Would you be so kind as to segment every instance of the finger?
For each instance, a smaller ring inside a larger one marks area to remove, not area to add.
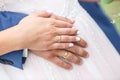
[[[74,46],[74,44],[72,43],[53,43],[49,48],[50,50],[57,49],[67,49]]]
[[[76,42],[75,43],[84,48],[88,47],[87,46],[87,42],[79,36],[77,37],[80,37],[80,40]]]
[[[54,26],[61,28],[72,28],[73,26],[74,25],[67,22],[58,20],[56,20],[56,25]]]
[[[84,49],[77,45],[74,45],[74,46],[68,49],[67,50],[73,53],[82,57],[87,58],[89,56],[88,52],[84,50]]]
[[[63,17],[52,14],[51,17],[52,18],[63,21],[68,22],[72,24],[74,23],[74,20],[71,20],[65,17]]]
[[[62,35],[60,36],[56,36],[54,40],[54,42],[58,42],[63,43],[73,42],[80,41],[80,38],[76,36],[72,36]]]
[[[60,35],[76,35],[78,31],[78,29],[70,28],[58,28],[57,30],[57,34]]]
[[[73,63],[80,65],[82,63],[82,59],[81,59],[75,55],[70,52],[63,50],[56,53],[56,55],[60,57],[64,58],[64,57],[67,52],[67,54],[65,58],[67,60]]]
[[[72,65],[68,63],[57,57],[55,57],[50,60],[50,61],[61,67],[65,69],[71,69],[72,67]]]
[[[73,24],[71,24],[67,22],[63,21],[50,18],[49,17],[48,21],[50,24],[50,26],[53,26],[61,28],[72,28]]]
[[[52,13],[45,11],[37,11],[32,13],[29,15],[33,15],[39,17],[49,18],[52,14]]]

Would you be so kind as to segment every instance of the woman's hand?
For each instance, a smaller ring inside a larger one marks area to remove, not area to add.
[[[76,37],[77,31],[79,30],[72,28],[73,24],[73,22],[69,20],[67,20],[71,22],[67,22],[63,20],[60,20],[52,18],[45,18],[38,16],[40,15],[34,14],[32,14],[26,17],[22,20],[20,22],[17,26],[18,30],[21,35],[21,44],[22,48],[28,48],[34,50],[44,50],[61,49],[66,49],[74,46],[74,44],[70,42],[75,42],[80,40],[79,37]]]

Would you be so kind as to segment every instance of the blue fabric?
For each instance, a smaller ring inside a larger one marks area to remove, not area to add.
[[[83,6],[84,10],[85,8],[86,10],[97,23],[103,31],[114,46],[119,53],[120,53],[120,37],[115,29],[114,25],[110,22],[109,18],[105,15],[98,3],[94,2],[93,3],[85,2],[81,2],[79,3]]]
[[[0,31],[3,30],[4,30],[13,26],[17,24],[18,24],[18,23],[22,18],[26,16],[26,14],[22,14],[10,12],[0,12]],[[5,59],[9,60],[13,62],[12,66],[14,66],[22,69],[22,56],[23,50],[21,50],[17,51],[11,52],[2,56],[0,56],[0,59]]]

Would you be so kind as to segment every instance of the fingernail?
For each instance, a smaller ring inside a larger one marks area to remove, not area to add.
[[[80,41],[82,39],[80,37],[76,37],[76,41]]]
[[[78,62],[77,60],[77,64],[80,65],[84,62],[82,60],[81,58]]]
[[[83,60],[81,60],[79,64],[80,65],[82,65],[83,64]]]
[[[73,47],[74,45],[75,44],[71,43],[70,42],[69,47]]]
[[[74,67],[69,67],[69,70],[72,70],[73,68]]]
[[[69,20],[73,23],[76,21],[74,20]]]
[[[87,54],[86,57],[87,59],[89,56],[89,54]]]
[[[87,42],[84,40],[83,41],[81,45],[82,47],[87,48],[88,46]]]
[[[86,52],[85,58],[88,58],[89,56],[88,52]]]
[[[77,31],[77,34],[80,34],[80,31]]]

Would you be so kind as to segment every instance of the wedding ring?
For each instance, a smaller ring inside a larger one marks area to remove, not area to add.
[[[68,57],[69,53],[70,52],[66,51],[63,56],[64,60],[65,59]]]

